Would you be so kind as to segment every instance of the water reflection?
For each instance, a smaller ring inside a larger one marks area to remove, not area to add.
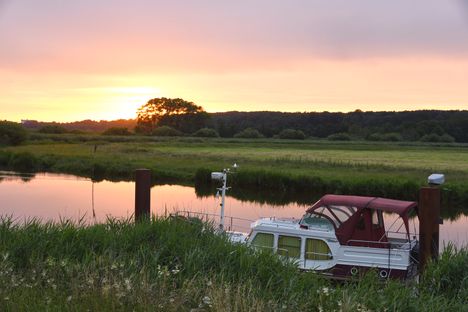
[[[77,220],[83,217],[88,223],[105,221],[107,216],[129,218],[133,215],[134,199],[134,182],[116,182],[104,181],[97,183],[87,179],[74,176],[57,174],[15,175],[11,173],[0,172],[0,196],[1,200],[0,215],[10,215],[19,220],[30,218],[39,218],[43,220],[53,220],[68,219]],[[202,190],[187,186],[173,185],[158,185],[153,187],[151,191],[152,201],[151,211],[157,215],[167,215],[176,211],[186,210],[214,214],[219,214],[219,200],[215,198],[213,189]],[[276,204],[260,199],[265,198],[267,194],[254,202],[243,200],[254,196],[248,192],[231,189],[226,204],[226,215],[254,220],[260,217],[291,217],[300,218],[307,206],[303,203],[291,202],[275,194],[270,194]],[[451,218],[446,218],[441,228],[441,245],[451,240],[458,246],[465,245],[468,240],[468,233],[466,229],[468,222],[468,217],[464,215],[456,216]],[[233,222],[234,229],[248,231],[249,221]],[[307,203],[311,203],[318,198],[312,198]],[[230,226],[230,218],[225,223]],[[390,218],[386,224],[392,224]]]

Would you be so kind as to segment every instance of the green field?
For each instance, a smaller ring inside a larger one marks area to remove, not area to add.
[[[426,184],[426,178],[430,173],[441,172],[446,174],[446,193],[451,202],[461,205],[468,204],[468,147],[464,145],[446,145],[351,142],[340,143],[324,141],[248,140],[224,139],[174,138],[147,138],[141,137],[125,138],[123,142],[113,142],[119,138],[88,137],[84,143],[69,134],[66,144],[58,137],[46,137],[21,146],[0,149],[0,166],[5,169],[60,172],[77,174],[98,178],[131,179],[136,168],[146,167],[153,170],[156,182],[173,182],[182,183],[207,182],[207,173],[224,168],[236,163],[241,167],[232,181],[237,187],[253,190],[298,193],[318,193],[329,192],[396,197],[414,199],[419,186]]]
[[[431,263],[419,283],[403,284],[397,281],[379,281],[376,273],[372,272],[359,281],[344,283],[333,283],[310,272],[306,273],[298,271],[294,264],[282,261],[276,256],[267,252],[261,253],[243,245],[229,243],[225,237],[215,234],[209,225],[177,219],[159,219],[135,225],[131,222],[110,220],[106,223],[89,226],[75,225],[69,222],[58,224],[43,224],[33,221],[21,225],[13,224],[10,219],[1,219],[0,224],[0,311],[147,311],[406,311],[464,311],[468,298],[467,251],[447,248],[438,263]]]

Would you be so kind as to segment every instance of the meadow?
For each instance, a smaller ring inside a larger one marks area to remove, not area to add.
[[[444,200],[449,206],[468,207],[468,146],[464,144],[450,144],[343,142],[332,142],[324,140],[307,140],[301,141],[265,139],[221,139],[149,137],[106,137],[95,135],[68,135],[36,135],[25,145],[0,149],[0,168],[30,172],[43,171],[67,173],[91,177],[97,180],[105,178],[131,180],[135,169],[144,167],[152,170],[155,183],[170,183],[193,184],[198,186],[209,185],[209,173],[238,163],[239,167],[236,174],[232,175],[231,184],[246,194],[250,192],[261,194],[264,198],[275,197],[280,201],[297,197],[298,201],[309,203],[316,196],[325,193],[343,193],[382,196],[406,199],[416,199],[419,187],[426,184],[427,176],[435,171],[445,173],[447,182],[444,186]]]
[[[362,280],[338,283],[327,280],[313,273],[298,271],[293,264],[284,262],[269,252],[259,252],[245,246],[229,243],[226,237],[216,234],[210,224],[176,219],[156,219],[136,224],[128,220],[109,220],[104,224],[86,225],[65,221],[55,224],[31,220],[19,225],[4,217],[0,222],[0,311],[29,311],[33,306],[35,310],[55,311],[240,311],[464,311],[468,300],[467,249],[456,250],[448,247],[437,263],[431,263],[418,284],[413,282],[405,284],[391,280],[380,281],[375,272],[370,272]]]

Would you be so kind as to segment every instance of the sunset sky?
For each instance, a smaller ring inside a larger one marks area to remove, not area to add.
[[[366,0],[246,0],[230,1],[212,0],[156,1],[84,0],[77,1],[55,0],[0,0],[0,119],[16,120],[29,119],[67,121],[89,119],[133,118],[137,108],[153,97],[180,97],[202,106],[209,112],[237,110],[322,111],[445,109],[468,109],[468,0],[398,0],[388,1]]]

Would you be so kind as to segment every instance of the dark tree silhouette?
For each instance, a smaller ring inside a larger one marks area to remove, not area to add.
[[[200,122],[208,119],[208,115],[201,106],[197,106],[193,102],[189,102],[179,98],[174,99],[164,98],[155,98],[150,100],[144,105],[139,108],[137,112],[137,124],[136,131],[142,133],[151,134],[157,125],[160,126],[164,125],[169,126],[184,132],[192,130],[190,126],[192,124],[196,127],[203,127],[206,122]]]

